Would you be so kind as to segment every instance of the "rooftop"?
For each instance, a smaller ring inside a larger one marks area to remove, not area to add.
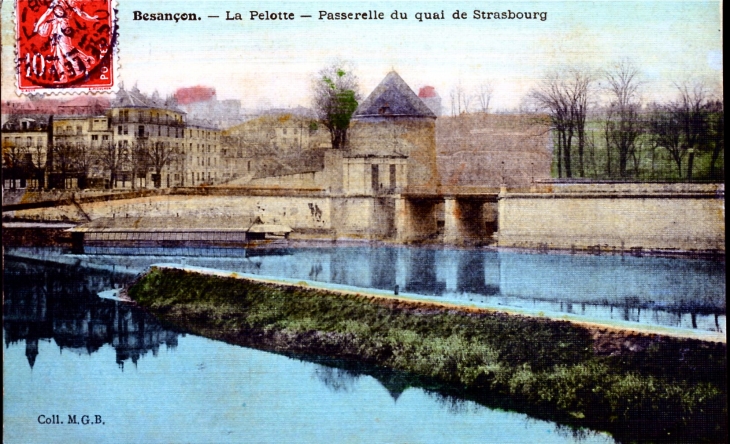
[[[400,76],[395,71],[391,71],[371,93],[358,107],[353,116],[354,119],[374,117],[415,117],[436,118],[436,116],[410,88]]]

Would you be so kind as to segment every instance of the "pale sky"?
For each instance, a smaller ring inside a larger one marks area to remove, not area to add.
[[[129,87],[136,83],[143,92],[159,91],[163,96],[180,87],[198,85],[214,86],[220,99],[240,99],[245,107],[309,105],[310,78],[321,68],[337,58],[353,62],[363,95],[367,95],[391,69],[395,69],[416,92],[420,86],[433,85],[447,106],[449,91],[460,82],[468,91],[489,80],[495,85],[494,108],[501,109],[514,108],[547,71],[563,65],[575,65],[602,70],[627,57],[643,71],[645,99],[663,100],[673,95],[672,82],[699,77],[721,90],[722,58],[721,3],[714,1],[670,1],[420,2],[280,2],[118,0],[120,80]],[[13,1],[2,1],[2,99],[16,98],[12,70],[14,53]],[[474,9],[490,12],[547,11],[547,20],[474,20]],[[133,21],[133,11],[195,13],[204,19],[194,22]],[[333,21],[317,20],[320,11],[355,12],[374,10],[385,13],[385,20]],[[294,21],[250,21],[250,10],[295,12]],[[416,12],[442,12],[446,19],[416,21]],[[243,21],[225,21],[226,11],[242,13]],[[394,20],[389,17],[395,11],[407,13],[408,20]],[[467,19],[456,20],[451,17],[457,9],[467,13]],[[219,19],[208,19],[207,15],[221,15]],[[298,17],[310,13],[312,19]]]

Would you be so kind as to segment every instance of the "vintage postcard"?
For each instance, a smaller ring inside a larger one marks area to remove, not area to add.
[[[0,0],[2,47],[3,443],[528,443],[727,442],[727,388],[722,1],[437,1],[419,2],[289,1]]]

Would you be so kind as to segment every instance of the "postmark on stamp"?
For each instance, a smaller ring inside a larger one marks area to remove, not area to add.
[[[115,53],[116,39],[116,24],[113,0],[16,0],[15,8],[16,18],[17,93],[48,93],[102,91],[113,91],[116,85],[115,76],[117,70]]]

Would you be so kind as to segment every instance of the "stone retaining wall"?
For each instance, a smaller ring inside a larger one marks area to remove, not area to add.
[[[554,189],[531,193],[501,193],[499,199],[499,246],[544,249],[571,249],[644,250],[725,251],[724,185],[662,184],[595,184],[591,186],[580,185],[562,185]]]

